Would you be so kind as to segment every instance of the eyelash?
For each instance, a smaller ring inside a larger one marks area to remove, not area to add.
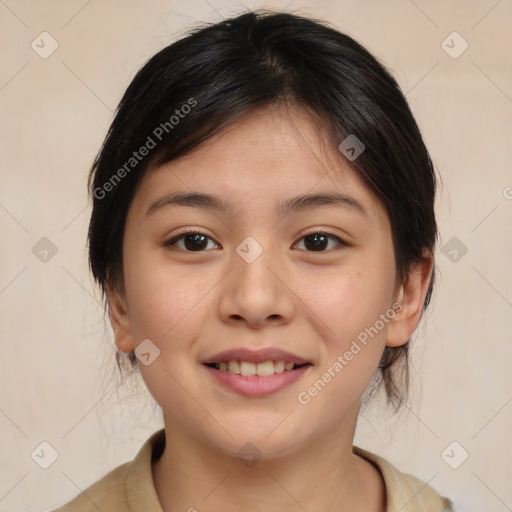
[[[178,234],[172,238],[164,242],[164,247],[172,247],[185,236],[190,234],[194,234],[203,236],[208,239],[213,240],[213,239],[204,233],[193,229],[189,229]],[[339,246],[349,247],[351,245],[346,242],[338,236],[331,234],[322,230],[314,230],[304,234],[299,240],[300,241],[309,236],[316,234],[326,235],[329,239],[333,239],[339,242]],[[323,251],[305,251],[312,253],[324,253],[331,252],[331,250],[327,250]],[[182,249],[185,252],[191,253],[198,252],[205,252],[205,250],[197,251],[189,251]]]

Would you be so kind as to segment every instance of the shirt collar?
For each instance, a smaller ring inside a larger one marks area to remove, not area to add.
[[[158,458],[162,454],[165,444],[165,430],[161,429],[153,434],[143,445],[133,460],[128,471],[126,479],[125,490],[126,501],[130,512],[139,512],[143,510],[146,512],[163,512],[156,491],[152,474],[152,461]]]

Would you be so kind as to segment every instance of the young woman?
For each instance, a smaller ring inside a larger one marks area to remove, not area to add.
[[[431,297],[434,275],[434,250],[437,234],[434,207],[436,180],[429,154],[402,92],[385,68],[358,43],[324,23],[285,12],[256,11],[197,29],[152,57],[130,83],[89,176],[93,207],[89,233],[90,268],[104,295],[118,350],[118,362],[139,369],[151,395],[162,408],[165,428],[151,435],[134,460],[119,466],[57,511],[121,511],[170,512],[186,511],[437,512],[452,510],[451,502],[421,480],[401,472],[383,458],[352,445],[360,406],[381,387],[396,409],[407,396],[407,358],[409,341]]]

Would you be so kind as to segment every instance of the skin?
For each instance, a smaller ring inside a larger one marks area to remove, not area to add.
[[[162,351],[150,366],[138,364],[146,386],[163,411],[167,445],[160,459],[153,463],[153,480],[164,512],[184,511],[194,507],[202,511],[235,510],[384,512],[386,499],[382,476],[372,464],[352,453],[352,444],[362,395],[375,372],[385,345],[398,346],[407,342],[419,322],[433,262],[415,265],[405,283],[397,283],[390,223],[383,205],[368,191],[344,157],[327,143],[324,134],[302,110],[273,107],[248,114],[188,155],[145,173],[128,212],[123,245],[125,290],[108,284],[110,317],[118,349],[128,353],[148,337]],[[220,385],[200,363],[220,351],[241,346],[250,348],[281,347],[313,363],[300,380],[272,395],[257,398],[244,396]],[[297,400],[298,393],[306,390],[348,349],[356,336],[391,308],[397,299],[403,308],[306,406]],[[338,205],[325,206],[281,216],[274,213],[276,203],[301,194],[334,191],[353,197],[364,207],[365,213]],[[171,191],[213,193],[233,205],[227,213],[187,206],[169,206],[145,215],[152,203]],[[202,251],[193,251],[183,238],[173,246],[163,245],[187,227],[209,236]],[[264,252],[252,263],[245,262],[235,250],[248,235],[257,240]],[[342,246],[336,238],[315,252],[303,237],[315,228],[348,242]],[[256,446],[262,458],[253,466],[244,465],[236,455],[248,441]]]

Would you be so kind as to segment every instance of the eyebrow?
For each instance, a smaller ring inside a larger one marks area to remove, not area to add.
[[[335,192],[324,192],[313,194],[305,194],[290,198],[278,204],[276,210],[276,214],[284,216],[293,212],[299,212],[315,208],[329,206],[336,206],[355,211],[364,216],[369,216],[361,203],[356,199],[346,195]],[[194,207],[226,213],[232,210],[232,204],[214,195],[198,192],[176,192],[167,194],[153,202],[146,212],[146,217],[169,206],[183,206]]]

